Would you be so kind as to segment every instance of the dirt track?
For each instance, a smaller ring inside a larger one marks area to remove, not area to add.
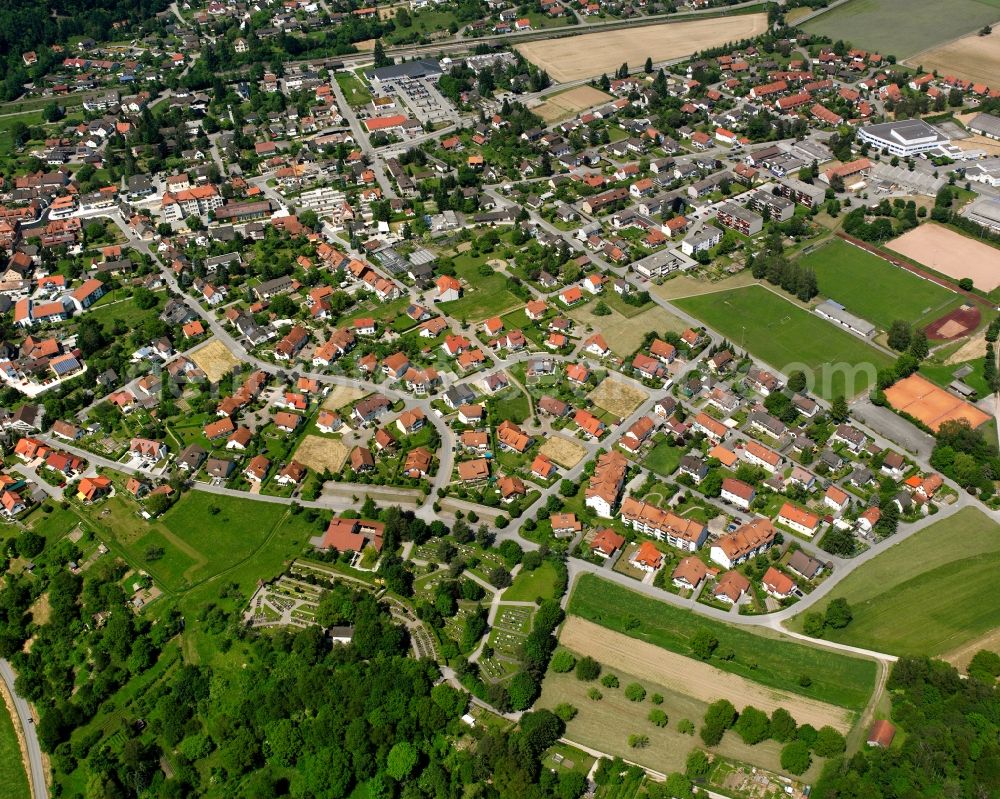
[[[708,703],[727,698],[738,710],[750,705],[770,713],[779,706],[785,708],[800,725],[806,723],[818,728],[828,724],[846,734],[852,726],[852,714],[843,708],[767,687],[693,659],[679,655],[653,645],[607,629],[578,617],[571,616],[566,621],[560,635],[560,644],[576,652],[591,656],[600,662],[639,676],[647,675],[649,679]]]
[[[518,45],[516,49],[527,59],[548,72],[554,81],[561,83],[612,73],[624,62],[630,62],[634,68],[650,57],[656,62],[683,57],[702,50],[764,33],[768,25],[765,14],[743,14],[688,22],[632,27],[620,30],[600,32],[552,40],[547,39]]]

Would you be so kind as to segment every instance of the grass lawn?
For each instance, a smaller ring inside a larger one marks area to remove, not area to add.
[[[528,417],[530,413],[528,398],[519,389],[514,393],[507,393],[502,398],[491,401],[500,419],[509,420],[517,424],[523,423]]]
[[[666,441],[661,441],[650,450],[644,462],[645,467],[663,476],[667,476],[673,473],[677,467],[684,451],[681,447],[673,446]]]
[[[976,390],[980,398],[988,396],[990,391],[984,376],[984,363],[982,357],[973,360],[947,365],[939,365],[926,363],[921,365],[920,373],[938,385],[945,387],[955,379],[954,373],[964,366],[971,366],[973,371],[961,380]]]
[[[900,6],[896,0],[853,0],[805,23],[803,27],[807,32],[826,35],[832,40],[842,39],[857,47],[876,50],[884,55],[892,54],[901,60],[933,46],[975,31],[984,25],[994,23],[1000,15],[1000,2],[996,0],[949,0],[946,14],[941,14],[941,5],[933,0],[907,0],[905,16],[899,13]]]
[[[557,575],[554,567],[548,562],[543,562],[541,566],[532,571],[522,571],[518,574],[513,583],[503,594],[503,601],[521,601],[532,602],[539,597],[548,600],[555,598],[555,586]]]
[[[455,257],[454,261],[458,278],[466,283],[462,298],[440,304],[440,309],[449,315],[463,322],[478,322],[493,315],[501,315],[525,303],[507,289],[508,276],[496,271],[488,275],[481,275],[478,270],[481,265],[497,255],[481,255],[475,258],[466,253]]]
[[[830,400],[839,394],[851,397],[869,389],[874,382],[877,370],[890,365],[890,359],[854,336],[813,314],[789,302],[762,286],[748,287],[676,300],[676,304],[725,336],[738,348],[745,349],[783,373],[802,368],[810,380],[811,392]]]
[[[578,581],[570,599],[569,612],[608,628],[686,656],[691,655],[691,641],[697,633],[705,629],[718,640],[720,650],[730,649],[736,654],[731,660],[711,659],[712,665],[767,686],[823,701],[853,710],[859,710],[864,707],[871,693],[876,673],[876,663],[802,644],[780,636],[754,632],[695,615],[690,612],[636,593],[592,575],[584,575]],[[800,686],[800,678],[807,674],[813,682],[807,687]]]
[[[338,84],[345,96],[349,105],[353,107],[360,107],[370,102],[372,98],[371,94],[360,79],[351,73],[347,72],[338,72],[335,77]]]
[[[815,270],[821,295],[840,303],[853,313],[887,330],[895,320],[901,319],[914,323],[926,316],[928,323],[961,304],[962,297],[935,283],[920,278],[907,271],[841,240],[836,239],[801,258],[799,263]]]
[[[993,588],[995,571],[1000,565],[1000,526],[974,508],[965,508],[945,520],[939,521],[889,549],[848,576],[830,593],[829,598],[845,598],[851,605],[854,620],[843,630],[830,630],[827,637],[833,640],[898,655],[922,655],[935,656],[954,651],[997,627],[1000,619],[1000,597]],[[804,618],[803,613],[792,621],[793,628],[800,629]],[[826,602],[817,610],[825,610]]]
[[[11,131],[15,124],[22,121],[29,128],[43,123],[42,113],[39,111],[32,112],[8,117],[0,117],[0,157],[5,157],[13,154],[14,142],[11,135]]]
[[[117,290],[109,293],[96,302],[91,308],[86,311],[85,315],[100,322],[106,331],[110,332],[115,322],[121,320],[130,330],[138,327],[148,320],[158,315],[162,302],[162,294],[157,294],[158,301],[156,306],[148,309],[140,309],[132,297],[124,297],[124,291]]]
[[[0,712],[0,785],[4,786],[3,791],[4,795],[16,799],[28,799],[30,795],[28,780],[24,769],[12,720],[6,708],[2,708]]]

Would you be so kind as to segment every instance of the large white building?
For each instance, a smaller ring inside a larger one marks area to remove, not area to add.
[[[950,143],[950,139],[937,129],[920,119],[910,119],[864,126],[858,130],[858,135],[861,140],[877,148],[885,150],[890,154],[905,157],[916,155]]]

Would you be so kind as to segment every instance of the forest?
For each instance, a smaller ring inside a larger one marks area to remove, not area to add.
[[[21,94],[21,84],[30,79],[21,57],[23,53],[48,45],[65,43],[70,37],[81,36],[100,41],[117,38],[111,34],[116,23],[124,23],[126,30],[151,18],[168,7],[168,0],[6,0],[0,7],[0,82],[0,99],[11,99]]]

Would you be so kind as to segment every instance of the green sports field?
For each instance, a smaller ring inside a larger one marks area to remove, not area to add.
[[[905,4],[898,0],[852,0],[803,24],[807,32],[829,36],[834,41],[841,39],[857,47],[868,49],[903,59],[934,46],[973,32],[1000,19],[1000,0],[950,0],[943,5],[935,0],[906,0]]]
[[[761,286],[748,287],[679,299],[674,303],[726,337],[739,349],[744,349],[785,374],[794,369],[802,369],[811,380],[812,392],[829,400],[840,393],[850,397],[868,390],[874,381],[877,370],[890,365],[889,358],[854,336]]]
[[[1000,565],[1000,526],[974,508],[965,508],[913,535],[857,569],[832,591],[830,598],[845,598],[850,604],[855,618],[845,629],[828,631],[827,637],[836,641],[892,654],[937,656],[956,650],[1000,626],[1000,596],[995,589],[995,576]],[[792,621],[792,628],[800,629],[805,615],[801,614]],[[828,602],[821,602],[819,609],[824,610]]]
[[[691,641],[697,633],[705,629],[719,641],[719,651],[732,650],[732,659],[712,658],[711,665],[770,687],[798,694],[857,711],[865,706],[874,684],[876,665],[873,661],[849,656],[803,644],[762,629],[760,633],[703,617],[634,592],[626,588],[591,575],[582,575],[575,586],[569,604],[568,612],[616,631],[686,656],[691,656]],[[807,674],[811,683],[804,687],[799,680]]]
[[[837,239],[806,255],[798,261],[801,265],[811,268],[816,272],[820,294],[845,306],[847,310],[887,330],[895,320],[902,319],[912,323],[922,320],[929,323],[961,304],[962,300],[959,295],[937,284],[919,277],[859,248]]]

